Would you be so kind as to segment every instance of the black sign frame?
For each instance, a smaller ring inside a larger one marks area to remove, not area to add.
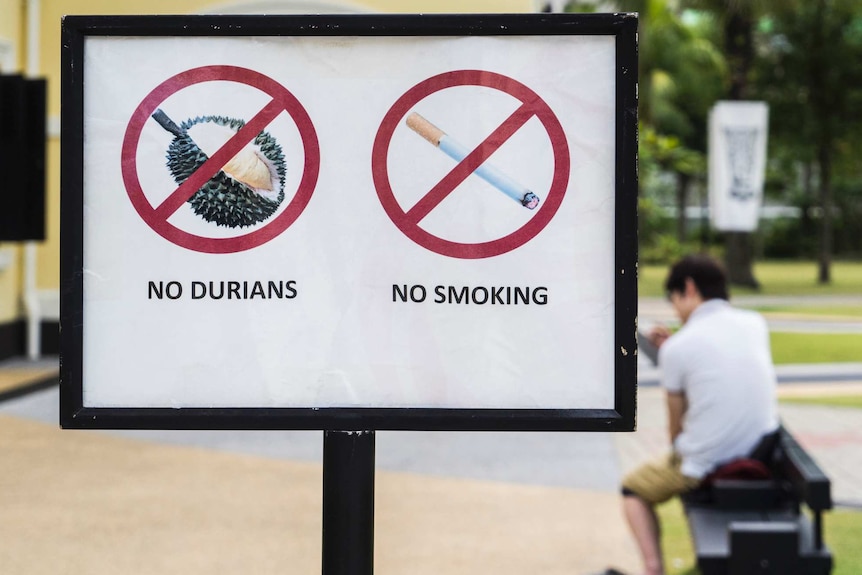
[[[142,429],[276,429],[323,430],[552,431],[631,431],[635,429],[637,373],[637,88],[637,16],[633,14],[498,14],[490,15],[355,15],[333,16],[66,16],[62,24],[61,305],[60,423],[63,428]],[[83,147],[84,121],[85,41],[87,37],[120,36],[198,37],[203,36],[513,36],[521,35],[614,35],[616,50],[616,94],[615,223],[614,409],[456,409],[420,408],[211,408],[89,407],[84,404],[83,357],[84,168]]]

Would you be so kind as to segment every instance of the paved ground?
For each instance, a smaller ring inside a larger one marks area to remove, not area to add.
[[[0,382],[7,390],[26,384],[38,390],[0,403],[0,573],[34,575],[76,573],[99,574],[302,573],[320,573],[322,438],[321,432],[258,432],[60,431],[57,425],[57,386],[40,389],[38,383],[56,372],[56,358],[36,364],[20,361],[0,363]],[[610,564],[633,571],[638,563],[619,511],[616,491],[621,472],[667,447],[662,392],[654,385],[655,371],[644,364],[636,434],[462,433],[377,432],[377,458],[375,571],[380,574],[543,573],[588,574]],[[781,417],[832,478],[834,497],[838,503],[862,507],[862,410],[782,404]],[[791,366],[782,369],[782,395],[862,393],[862,361],[838,366]]]
[[[47,389],[0,404],[0,572],[30,574],[271,573],[320,573],[321,495],[321,432],[137,432],[133,433],[60,431],[56,423],[57,389]],[[620,475],[613,438],[606,434],[473,434],[377,432],[375,572],[423,574],[497,573],[503,575],[536,571],[551,574],[592,573],[610,562],[628,569],[635,568],[634,549],[625,532],[612,482]]]

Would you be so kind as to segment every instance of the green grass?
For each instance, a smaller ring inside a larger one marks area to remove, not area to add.
[[[751,308],[762,313],[767,316],[774,315],[782,315],[787,314],[793,316],[812,316],[830,318],[845,318],[862,319],[862,306],[858,305],[841,305],[840,304],[825,306],[755,306]]]
[[[831,407],[850,408],[862,409],[862,395],[838,395],[834,396],[814,396],[810,397],[804,396],[782,397],[780,401],[783,403],[789,403],[805,405],[815,405]]]
[[[862,539],[862,511],[837,510],[826,514],[824,522],[825,528],[824,539],[832,550],[835,558],[835,568],[832,575],[856,575],[862,572],[862,548],[859,544]]]
[[[734,287],[732,293],[736,295],[762,294],[767,295],[833,295],[862,294],[862,262],[834,262],[832,266],[832,283],[828,285],[817,284],[817,264],[812,261],[766,261],[756,263],[754,267],[754,276],[761,284],[761,291]],[[657,265],[639,265],[639,290],[641,296],[664,296],[663,283],[667,273],[667,266]]]
[[[862,539],[862,512],[843,509],[827,512],[824,517],[824,540],[832,551],[835,559],[835,568],[832,575],[857,575],[862,573],[862,546],[858,544]],[[658,512],[663,529],[662,544],[668,575],[694,575],[698,573],[681,504],[676,499],[659,507]]]
[[[638,264],[638,286],[639,296],[656,297],[661,297],[665,296],[664,287],[664,282],[667,276],[669,266],[649,265]]]
[[[834,363],[841,362],[862,362],[862,334],[856,333],[806,333],[772,332],[770,336],[773,360],[777,364]]]
[[[662,547],[667,575],[687,575],[696,573],[694,553],[691,543],[690,536],[681,503],[677,497],[658,507],[657,511],[661,525],[662,533]]]

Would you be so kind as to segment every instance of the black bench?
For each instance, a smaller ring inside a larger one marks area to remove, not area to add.
[[[832,508],[830,481],[816,463],[783,426],[772,441],[766,454],[758,454],[757,459],[767,464],[770,479],[714,479],[709,486],[696,490],[682,498],[701,575],[828,575],[832,571],[833,557],[823,540],[823,512]]]

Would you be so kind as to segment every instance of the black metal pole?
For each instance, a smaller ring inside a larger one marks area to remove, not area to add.
[[[323,466],[323,518],[322,575],[373,575],[374,513],[375,448],[375,431],[324,431]]]

